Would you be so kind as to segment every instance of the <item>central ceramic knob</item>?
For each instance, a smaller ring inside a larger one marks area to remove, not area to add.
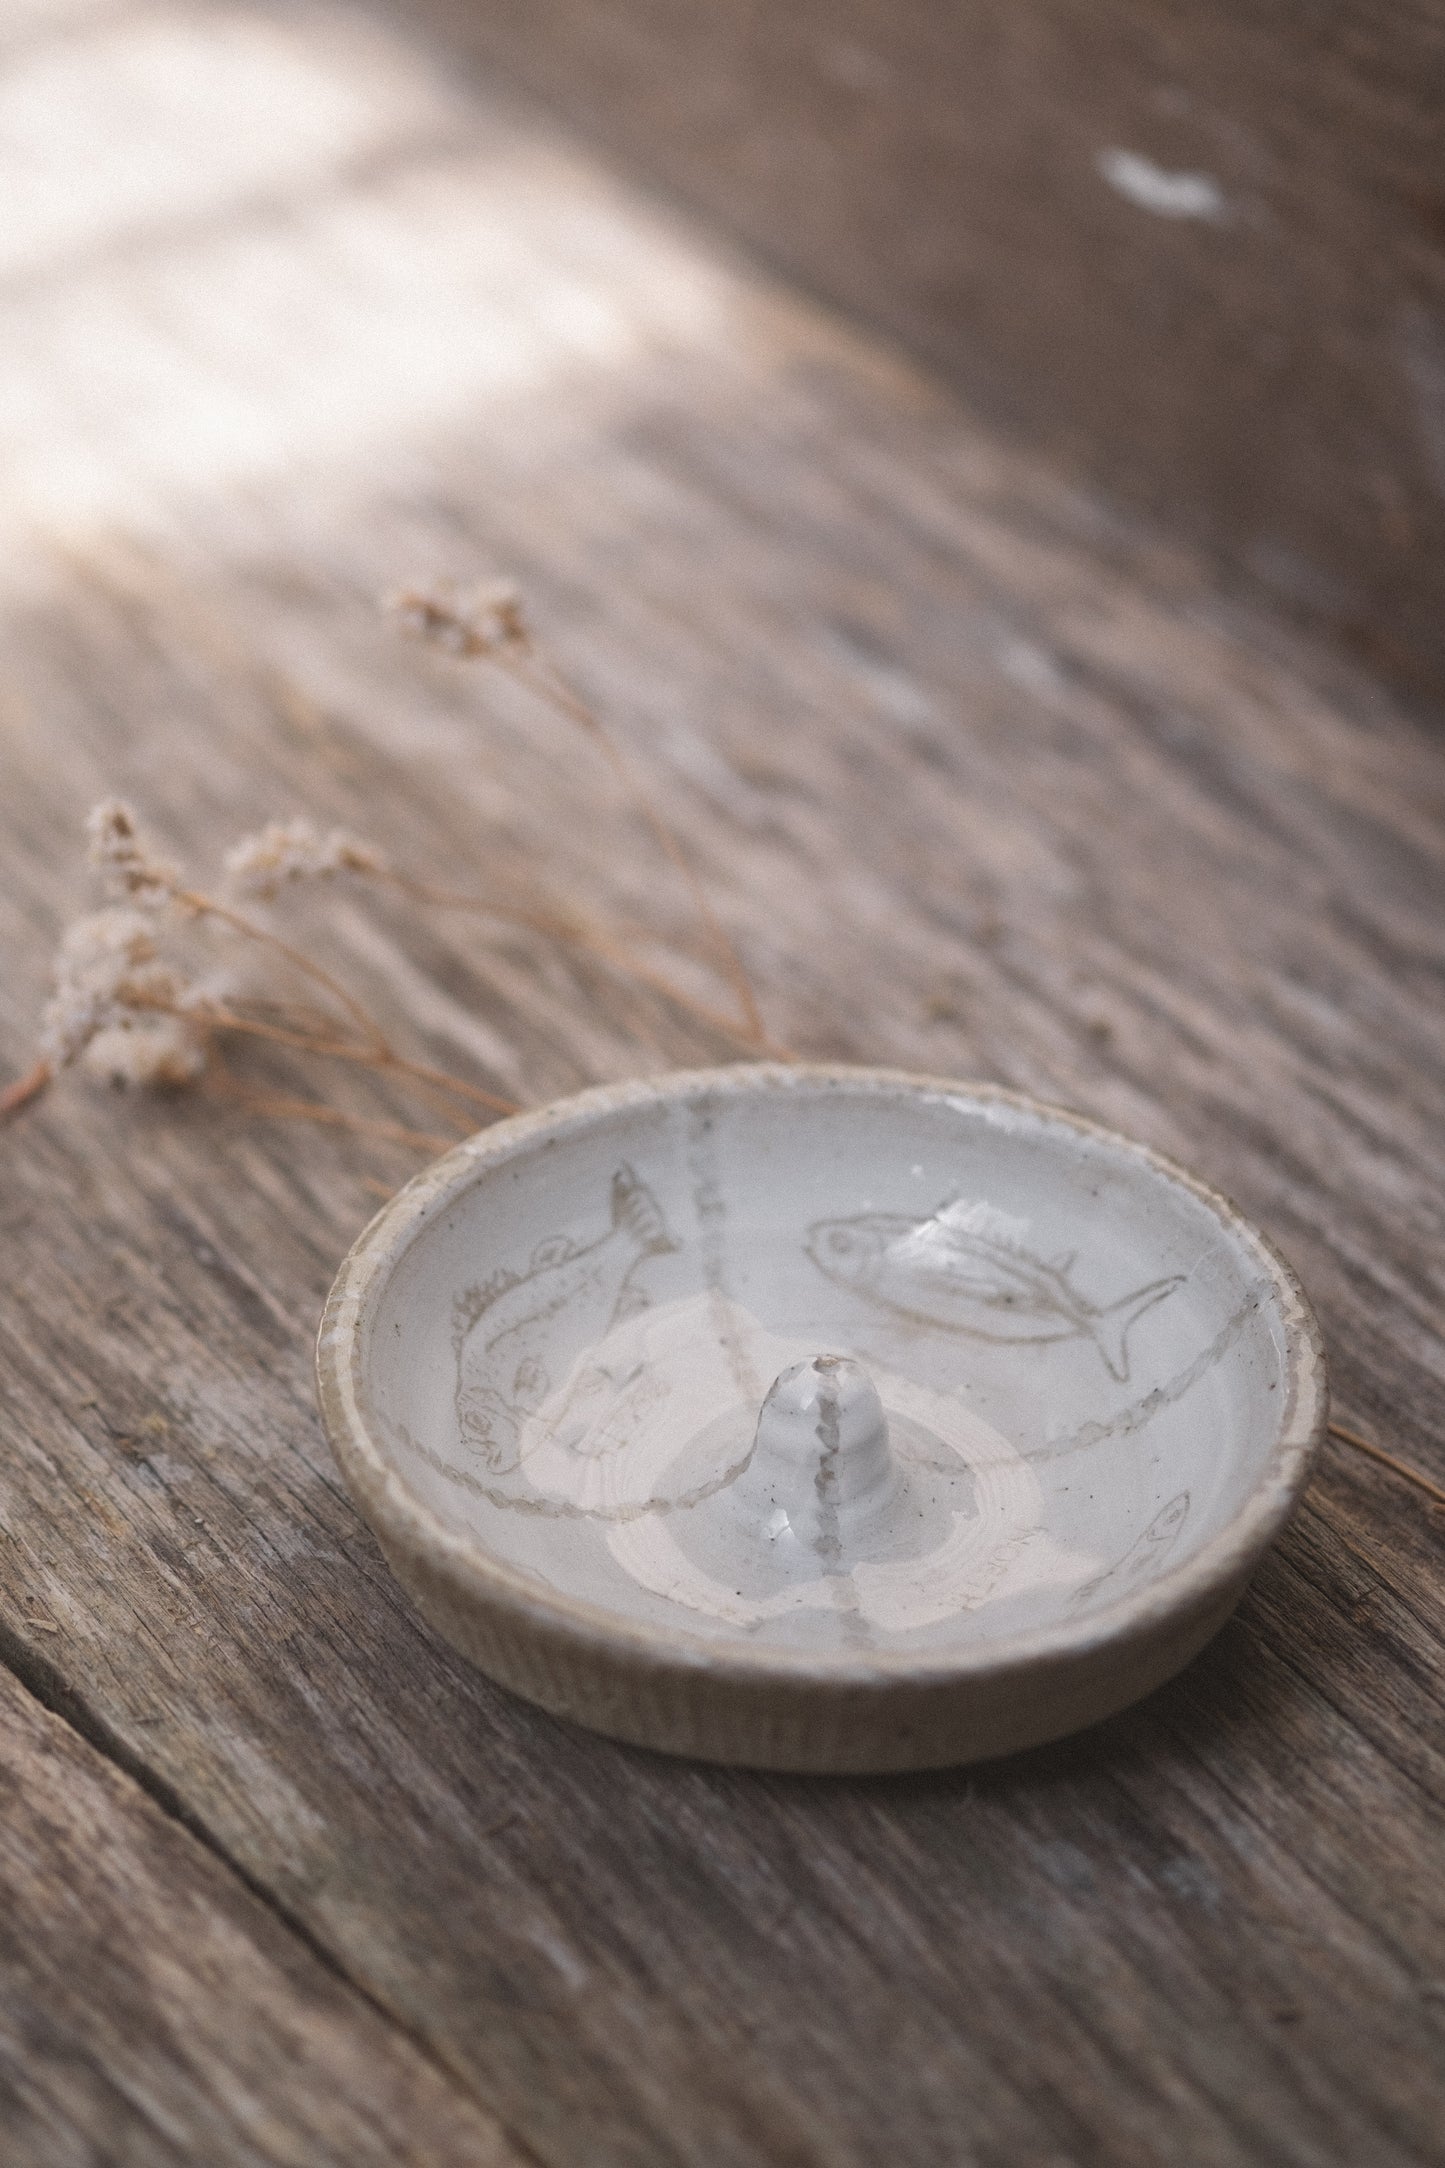
[[[835,1510],[850,1508],[888,1481],[892,1468],[885,1412],[878,1393],[864,1367],[847,1356],[824,1354],[793,1364],[779,1375],[764,1400],[756,1432],[755,1463],[765,1466],[781,1500],[791,1492],[801,1505],[809,1488]]]

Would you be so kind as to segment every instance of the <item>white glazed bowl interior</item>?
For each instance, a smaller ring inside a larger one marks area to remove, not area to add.
[[[867,1071],[773,1069],[709,1072],[602,1090],[471,1139],[398,1196],[359,1243],[326,1328],[350,1364],[348,1473],[362,1452],[417,1521],[526,1599],[676,1650],[713,1647],[746,1664],[975,1664],[1004,1643],[1095,1634],[1104,1615],[1238,1576],[1287,1516],[1325,1416],[1317,1334],[1295,1282],[1270,1248],[1224,1201],[1140,1146],[1007,1093]],[[941,1408],[961,1473],[921,1556],[831,1553],[782,1581],[706,1482],[705,1441],[675,1481],[667,1454],[697,1438],[719,1375],[741,1381],[715,1460],[730,1464],[781,1359],[810,1351],[853,1357],[915,1411]],[[651,1427],[653,1470],[608,1486],[606,1428],[572,1464],[545,1428],[610,1332],[626,1358],[607,1384]]]

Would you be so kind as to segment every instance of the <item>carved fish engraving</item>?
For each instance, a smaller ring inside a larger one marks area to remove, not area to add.
[[[807,1255],[827,1277],[897,1315],[998,1343],[1051,1342],[1083,1337],[1092,1342],[1110,1375],[1122,1383],[1129,1378],[1128,1335],[1139,1319],[1181,1285],[1184,1274],[1158,1279],[1108,1304],[1096,1306],[1072,1284],[1073,1255],[1046,1261],[1020,1246],[1009,1231],[1010,1223],[991,1208],[959,1201],[922,1222],[901,1214],[875,1213],[818,1222],[808,1230]]]
[[[654,1195],[625,1164],[612,1177],[610,1228],[590,1244],[559,1236],[539,1244],[526,1268],[502,1271],[460,1296],[453,1316],[458,1368],[456,1406],[463,1437],[496,1473],[516,1468],[522,1425],[547,1397],[553,1386],[541,1354],[547,1323],[566,1311],[572,1345],[592,1343],[648,1301],[633,1277],[645,1259],[677,1249]]]
[[[1128,1584],[1152,1575],[1161,1565],[1181,1534],[1190,1510],[1190,1493],[1186,1490],[1176,1495],[1158,1512],[1125,1553],[1106,1570],[1079,1587],[1071,1600],[1076,1605],[1091,1599],[1102,1588],[1114,1581]]]

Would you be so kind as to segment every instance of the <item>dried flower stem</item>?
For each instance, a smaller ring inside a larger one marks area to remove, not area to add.
[[[795,1057],[763,1033],[760,1038],[750,1026],[690,994],[667,973],[632,955],[620,941],[566,915],[499,902],[477,895],[433,886],[388,868],[372,877],[392,886],[412,900],[433,908],[469,911],[533,931],[592,956],[615,971],[656,992],[695,1021],[750,1049],[784,1061]]]
[[[384,1052],[357,1046],[348,1041],[278,1025],[246,1015],[224,1004],[212,1004],[203,1013],[204,1021],[214,1029],[250,1035],[309,1054],[370,1067],[380,1073],[393,1073],[501,1116],[519,1113],[519,1104],[449,1073],[400,1055],[388,1047]]]
[[[461,658],[488,660],[587,734],[597,746],[649,828],[658,846],[686,884],[714,965],[734,992],[741,1021],[729,1029],[749,1050],[794,1058],[769,1040],[757,998],[739,952],[714,911],[704,887],[673,829],[659,810],[646,781],[595,710],[575,690],[552,661],[537,646],[516,590],[509,585],[484,585],[467,598],[446,582],[405,588],[391,598],[390,607],[403,630]],[[663,990],[677,995],[666,982]]]
[[[0,1122],[13,1116],[41,1095],[53,1080],[54,1072],[49,1061],[41,1059],[27,1072],[0,1091]]]
[[[1342,1424],[1332,1421],[1328,1425],[1330,1435],[1388,1468],[1431,1498],[1438,1509],[1445,1509],[1445,1489],[1423,1473]]]
[[[222,1072],[212,1074],[204,1088],[214,1094],[242,1107],[246,1111],[268,1118],[306,1120],[435,1153],[451,1149],[456,1138],[416,1130],[392,1121],[355,1114],[318,1101],[255,1091],[237,1084],[234,1079]]]
[[[629,793],[658,844],[686,884],[699,919],[706,932],[718,966],[738,999],[744,1042],[759,1049],[768,1048],[768,1034],[751,981],[734,942],[716,916],[700,878],[669,824],[659,811],[643,778],[596,712],[568,684],[555,667],[528,643],[492,649],[488,658],[520,684],[548,702],[592,737],[625,790]]]
[[[254,1033],[311,1053],[354,1062],[397,1075],[464,1100],[491,1113],[504,1116],[519,1112],[519,1104],[432,1066],[408,1059],[396,1052],[379,1021],[336,978],[299,949],[247,915],[199,891],[177,890],[173,896],[178,905],[198,915],[212,916],[254,942],[268,946],[340,1004],[366,1038],[361,1048],[342,1040],[297,1033],[244,1018],[237,1011],[215,1007],[210,1016],[218,1028]]]
[[[303,952],[260,923],[204,893],[176,887],[171,892],[175,904],[199,917],[211,916],[253,942],[267,946],[337,1001],[371,1042],[379,1056],[392,1052],[384,1030],[371,1013],[332,975]]]

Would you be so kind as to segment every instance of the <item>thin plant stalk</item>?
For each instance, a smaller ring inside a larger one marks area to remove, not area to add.
[[[49,1062],[41,1059],[27,1072],[0,1091],[0,1122],[17,1114],[43,1093],[53,1081],[54,1072]]]
[[[257,921],[203,893],[179,888],[172,891],[175,902],[195,915],[213,917],[253,942],[270,947],[301,973],[331,995],[340,1004],[362,1032],[374,1042],[378,1054],[390,1051],[386,1034],[374,1016],[337,979],[306,954]]]
[[[630,954],[619,941],[565,916],[501,902],[473,894],[433,886],[388,868],[371,876],[394,887],[409,898],[435,908],[469,911],[528,929],[589,954],[612,969],[655,992],[698,1023],[757,1052],[783,1060],[793,1058],[787,1050],[771,1040],[761,1028],[739,1021],[687,992],[669,974]]]
[[[767,1031],[751,981],[734,942],[715,913],[698,874],[636,768],[594,710],[576,694],[551,664],[537,657],[529,644],[518,651],[502,648],[491,650],[491,658],[519,683],[549,703],[593,737],[623,787],[629,793],[658,844],[686,884],[701,924],[706,929],[719,969],[732,988],[740,1008],[745,1042],[760,1048],[767,1045]]]
[[[259,1037],[271,1043],[323,1057],[370,1067],[382,1073],[392,1073],[463,1100],[494,1114],[505,1116],[520,1112],[520,1104],[446,1072],[397,1054],[388,1045],[383,1051],[360,1047],[346,1041],[291,1029],[241,1014],[225,1005],[213,1004],[203,1012],[204,1021],[214,1028]]]
[[[250,1090],[223,1072],[210,1076],[206,1088],[213,1094],[264,1118],[308,1121],[382,1139],[429,1152],[450,1151],[457,1139],[419,1130],[385,1119],[355,1114],[320,1101]]]
[[[1346,1426],[1332,1421],[1328,1425],[1330,1435],[1386,1467],[1430,1497],[1437,1510],[1445,1510],[1445,1489],[1423,1473]]]

